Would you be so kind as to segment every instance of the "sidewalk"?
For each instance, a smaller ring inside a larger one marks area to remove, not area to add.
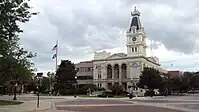
[[[35,112],[37,111],[51,109],[52,107],[51,102],[41,101],[40,102],[40,107],[38,108],[36,107],[37,105],[36,106],[37,102],[35,101],[30,101],[26,102],[22,103],[24,104],[19,105],[15,105],[9,106],[11,105],[7,106],[0,106],[0,112]]]
[[[77,97],[77,99],[92,99],[105,100],[129,100],[129,97],[117,98],[111,97],[107,98],[97,97]],[[130,100],[148,100],[153,99],[153,97],[134,97]]]

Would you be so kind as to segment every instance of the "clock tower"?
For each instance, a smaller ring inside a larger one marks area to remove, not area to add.
[[[126,33],[127,41],[127,45],[126,43],[127,49],[127,56],[129,57],[142,56],[146,56],[146,35],[144,29],[141,25],[140,18],[139,20],[140,13],[136,8],[136,6],[133,12],[131,12],[132,19],[131,22],[130,27],[127,31]]]

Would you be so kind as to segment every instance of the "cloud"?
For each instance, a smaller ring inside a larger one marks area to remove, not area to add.
[[[55,62],[50,59],[54,53],[50,51],[58,39],[59,41],[59,55],[61,59],[71,59],[76,62],[85,59],[87,60],[92,58],[94,51],[107,50],[114,52],[126,52],[125,46],[126,38],[124,34],[128,28],[131,20],[130,12],[137,6],[137,9],[142,13],[140,18],[147,34],[149,40],[153,40],[153,49],[159,51],[162,45],[164,46],[167,51],[173,53],[177,52],[186,54],[187,55],[198,53],[197,47],[199,34],[197,30],[199,27],[198,21],[199,16],[198,13],[199,9],[197,7],[199,2],[195,0],[187,2],[186,0],[179,2],[179,0],[173,1],[169,0],[165,1],[149,0],[100,0],[86,0],[82,1],[76,0],[61,0],[57,1],[51,0],[44,1],[38,0],[34,0],[29,3],[34,7],[33,10],[41,13],[38,15],[33,17],[29,23],[21,25],[24,30],[24,34],[21,35],[21,40],[22,46],[39,54],[37,61],[36,66],[44,70],[53,69],[53,63]]]

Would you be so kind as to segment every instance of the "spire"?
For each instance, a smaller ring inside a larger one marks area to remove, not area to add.
[[[133,27],[136,27],[136,31],[137,30],[141,29],[141,25],[139,17],[140,15],[140,13],[136,8],[135,6],[133,13],[132,11],[131,14],[132,18],[129,31],[133,30]]]

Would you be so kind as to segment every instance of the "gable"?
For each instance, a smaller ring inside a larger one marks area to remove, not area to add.
[[[155,57],[148,57],[149,60],[155,63],[159,64],[158,58],[157,60]]]

